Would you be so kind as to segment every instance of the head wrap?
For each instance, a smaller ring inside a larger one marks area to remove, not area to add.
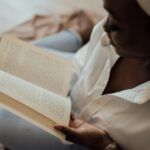
[[[150,0],[137,0],[138,3],[143,10],[149,15],[150,15]]]

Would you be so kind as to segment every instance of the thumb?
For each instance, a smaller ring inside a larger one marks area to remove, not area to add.
[[[54,127],[55,129],[60,131],[66,135],[67,136],[76,136],[77,135],[77,131],[76,133],[75,129],[65,126],[61,125],[55,125]]]
[[[59,131],[65,134],[66,136],[66,140],[68,140],[75,143],[78,143],[79,139],[79,137],[80,137],[78,132],[76,131],[77,130],[69,127],[68,127],[60,125],[55,125],[54,128]]]

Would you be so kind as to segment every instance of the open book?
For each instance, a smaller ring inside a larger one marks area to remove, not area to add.
[[[3,35],[0,45],[0,106],[28,121],[36,125],[42,129],[50,133],[63,140],[65,136],[61,133],[53,129],[54,124],[62,124],[68,126],[69,124],[71,108],[71,101],[67,98],[67,94],[69,90],[69,86],[71,77],[71,69],[72,65],[70,61],[57,55],[52,53],[47,50],[39,48],[28,43],[26,43],[9,35]]]

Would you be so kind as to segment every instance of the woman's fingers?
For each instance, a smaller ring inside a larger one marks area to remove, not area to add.
[[[77,120],[77,118],[76,114],[72,113],[71,112],[71,117],[70,115],[71,121],[74,121],[76,118]]]
[[[76,134],[77,134],[75,130],[69,127],[59,125],[55,125],[54,128],[60,131],[66,135],[69,136],[76,136]]]
[[[68,140],[72,142],[77,143],[78,141],[78,137],[79,137],[78,133],[75,129],[68,127],[59,125],[55,125],[54,128],[59,131],[65,134],[66,136],[66,140]]]
[[[63,133],[66,135],[66,140],[68,140],[72,142],[77,144],[86,146],[93,149],[98,146],[100,147],[99,150],[102,147],[107,147],[105,146],[111,143],[111,139],[110,139],[105,131],[101,129],[97,129],[97,128],[87,123],[82,120],[78,119],[74,119],[76,120],[72,121],[73,125],[73,127],[68,127],[61,125],[55,125],[54,128]]]

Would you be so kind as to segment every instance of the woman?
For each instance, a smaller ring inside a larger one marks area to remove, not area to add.
[[[105,32],[103,32],[102,26],[103,22],[96,26],[91,37],[91,39],[87,47],[79,52],[85,51],[85,59],[82,52],[80,59],[83,58],[82,65],[75,63],[82,68],[76,74],[76,82],[71,91],[71,97],[73,101],[74,110],[78,112],[80,116],[84,121],[73,118],[68,128],[60,125],[56,125],[55,128],[66,134],[68,140],[88,147],[95,150],[112,148],[113,149],[117,149],[117,148],[113,141],[116,141],[122,149],[139,150],[146,150],[150,149],[150,145],[149,141],[150,137],[150,101],[149,103],[150,95],[150,47],[148,43],[150,42],[150,0],[124,0],[120,1],[116,0],[104,0],[104,6],[109,14],[104,25]],[[105,31],[110,39],[111,45],[109,45]],[[102,38],[100,43],[99,38]]]
[[[104,0],[104,6],[109,14],[105,24],[104,23],[105,19],[95,27],[89,43],[76,54],[74,61],[74,73],[70,95],[72,100],[74,112],[79,115],[80,119],[77,119],[73,114],[71,118],[70,127],[65,127],[61,125],[56,125],[54,128],[66,134],[67,139],[75,143],[83,145],[93,150],[105,149],[117,149],[142,150],[148,150],[150,147],[149,138],[150,140],[150,116],[149,118],[150,104],[149,100],[150,98],[150,47],[148,43],[150,40],[150,0],[121,0],[123,1],[115,0]],[[24,123],[21,123],[22,128],[19,132],[23,132]],[[26,129],[36,131],[32,127]],[[19,125],[16,123],[17,129],[20,129]],[[33,149],[34,143],[31,147],[27,149]],[[31,135],[27,137],[34,137]],[[104,25],[105,32],[103,29]]]

